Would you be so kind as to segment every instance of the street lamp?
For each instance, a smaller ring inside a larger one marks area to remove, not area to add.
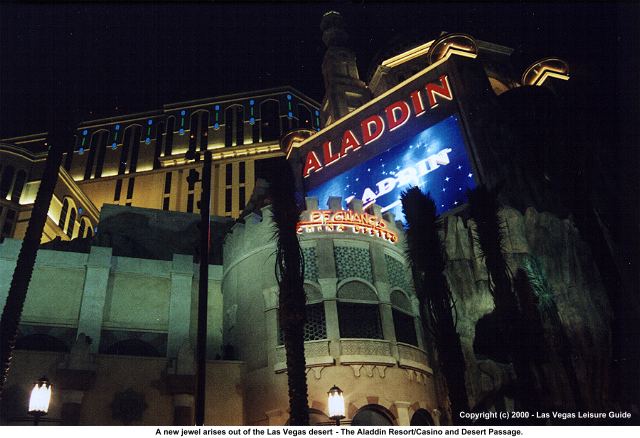
[[[29,401],[29,414],[34,417],[34,425],[38,425],[40,417],[47,415],[51,396],[51,384],[47,378],[43,376],[34,384]]]
[[[335,385],[328,391],[328,406],[329,418],[335,420],[336,426],[340,426],[340,420],[345,418],[345,408],[343,394],[342,390]]]

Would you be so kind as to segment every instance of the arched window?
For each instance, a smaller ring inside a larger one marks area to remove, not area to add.
[[[14,177],[15,171],[14,167],[9,165],[5,167],[5,168],[0,179],[0,198],[5,199],[11,190]]]
[[[281,134],[280,121],[280,115],[279,102],[276,100],[270,99],[260,103],[260,121],[261,137],[263,142],[270,141],[279,140]]]
[[[120,156],[119,163],[118,171],[118,175],[121,175],[125,173],[129,154],[131,139],[133,136],[133,127],[128,127],[125,131],[123,138],[123,145]]]
[[[312,114],[308,107],[302,104],[298,104],[298,110],[299,128],[312,129]]]
[[[133,130],[131,142],[131,154],[129,168],[129,173],[134,173],[137,169],[137,164],[139,156],[140,143],[142,140],[141,136],[142,126],[136,125],[132,128]],[[124,147],[123,150],[124,153]]]
[[[225,147],[235,146],[244,144],[244,107],[237,105],[229,106],[225,111]]]
[[[23,169],[17,172],[17,173],[12,192],[11,200],[18,203],[25,184],[26,178],[26,173]]]
[[[418,409],[411,418],[410,423],[411,426],[431,426],[436,425],[432,417],[428,411],[424,409]]]
[[[194,154],[196,150],[196,145],[198,138],[199,123],[200,113],[198,112],[193,112],[190,117],[189,138],[189,143],[188,150],[190,154]]]
[[[305,282],[304,286],[306,298],[306,305],[305,309],[306,313],[306,322],[304,328],[304,341],[309,341],[327,339],[326,322],[322,292],[316,287]],[[279,344],[284,345],[284,334],[282,330],[279,330]]]
[[[61,210],[60,217],[58,222],[58,226],[63,230],[65,229],[65,224],[69,207],[69,201],[66,197],[63,201],[63,204]]]
[[[92,132],[90,143],[87,160],[85,164],[84,180],[89,180],[93,172],[94,161],[96,157],[96,153],[98,149],[99,141],[100,143],[101,132]]]
[[[368,285],[363,282],[357,281],[349,281],[340,287],[337,294],[338,301],[337,305],[340,334],[340,338],[352,338],[383,339],[383,335],[380,316],[378,298],[376,294]]]
[[[167,125],[165,143],[164,156],[171,156],[172,152],[173,138],[174,135],[175,117],[171,116],[167,120]]]
[[[353,426],[392,426],[393,423],[391,415],[384,407],[377,405],[366,405],[359,410],[353,418],[351,424]]]
[[[163,135],[164,126],[163,122],[159,122],[156,130],[155,147],[154,154],[153,169],[157,169],[161,167],[160,161],[160,157],[162,152],[163,140]]]
[[[92,144],[92,152],[94,149],[97,154],[97,159],[95,171],[95,177],[100,178],[102,174],[104,164],[108,138],[109,138],[109,132],[105,130],[99,131],[99,135],[97,143],[97,149]],[[85,179],[90,179],[91,175],[89,170],[89,174],[87,177],[87,172],[85,172]]]
[[[390,299],[392,306],[392,312],[395,331],[397,341],[400,342],[416,346],[418,345],[414,318],[410,302],[406,295],[401,290],[393,290]]]
[[[87,237],[92,237],[88,235],[91,232],[92,228],[91,223],[89,219],[83,216],[80,220],[79,222],[79,226],[78,237],[82,238]]]
[[[75,226],[76,213],[76,209],[72,207],[70,211],[69,218],[69,220],[66,233],[69,238],[72,238]]]
[[[208,134],[209,120],[210,114],[209,116],[209,111],[199,111],[200,118],[199,141],[199,151],[206,151],[208,148]]]

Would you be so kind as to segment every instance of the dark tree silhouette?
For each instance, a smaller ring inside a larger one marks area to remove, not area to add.
[[[304,341],[305,307],[306,301],[304,287],[304,262],[296,231],[297,224],[300,219],[301,208],[297,201],[294,176],[288,163],[283,159],[275,162],[269,179],[276,244],[276,276],[279,287],[279,323],[284,334],[290,405],[290,425],[309,425],[307,386],[305,370]]]
[[[454,302],[444,272],[446,266],[444,250],[438,234],[438,227],[435,202],[428,196],[422,193],[418,187],[414,187],[402,194],[403,212],[407,221],[406,233],[409,258],[413,269],[417,295],[420,305],[420,311],[424,332],[431,331],[434,335],[440,366],[446,380],[452,412],[452,422],[458,422],[460,412],[469,410],[465,373],[466,367],[459,337],[456,329],[453,311]]]
[[[48,136],[48,142],[51,146],[47,158],[44,171],[22,245],[18,257],[7,298],[0,322],[0,353],[1,357],[0,398],[9,371],[12,354],[16,342],[17,332],[29,284],[32,276],[37,254],[53,193],[58,177],[58,173],[62,158],[64,141],[72,138],[71,134],[57,133]]]
[[[530,339],[525,328],[525,316],[520,308],[517,294],[512,286],[510,270],[503,253],[504,229],[499,213],[500,206],[496,189],[490,190],[483,184],[468,193],[470,215],[476,223],[476,236],[489,276],[489,289],[493,297],[494,305],[493,317],[497,333],[502,339],[503,350],[501,355],[510,359],[514,366],[517,378],[516,386],[517,398],[523,408],[532,412],[540,407],[540,396],[533,369],[531,350],[535,347],[529,344]],[[520,294],[524,300],[531,301],[530,286],[519,280]],[[526,312],[532,313],[534,304],[525,302]],[[535,318],[540,319],[536,312]]]

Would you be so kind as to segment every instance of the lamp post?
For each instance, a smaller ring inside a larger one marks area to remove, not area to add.
[[[51,384],[47,378],[48,377],[43,376],[34,384],[29,401],[29,414],[34,417],[34,426],[37,426],[41,417],[47,415],[51,396]]]
[[[345,418],[345,406],[344,402],[343,391],[335,385],[328,391],[328,406],[329,418],[335,420],[335,425],[340,427],[340,420]]]

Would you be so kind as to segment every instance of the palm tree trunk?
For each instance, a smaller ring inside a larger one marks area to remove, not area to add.
[[[422,193],[416,186],[402,194],[403,211],[407,221],[407,236],[408,254],[413,269],[422,322],[425,333],[430,330],[434,334],[438,356],[448,389],[453,422],[457,423],[460,418],[459,413],[469,409],[465,375],[466,367],[459,336],[457,332],[452,311],[454,304],[444,271],[446,266],[444,250],[438,234],[438,228],[435,204],[429,196]]]
[[[16,266],[0,322],[1,363],[0,386],[0,398],[9,371],[12,354],[16,340],[17,332],[29,284],[31,279],[36,258],[53,193],[57,180],[63,153],[63,142],[69,138],[50,138],[49,143],[51,147],[47,156],[45,167],[22,245],[18,257]]]
[[[489,289],[493,297],[496,319],[501,328],[500,332],[504,334],[503,343],[512,362],[517,376],[518,400],[526,410],[532,412],[539,408],[539,402],[540,398],[536,390],[535,382],[528,350],[529,346],[525,345],[526,337],[522,326],[523,316],[520,310],[518,299],[511,283],[511,274],[503,253],[503,247],[504,236],[503,225],[498,214],[500,208],[496,191],[487,189],[483,184],[469,193],[469,205],[471,216],[476,221],[477,231],[477,238],[489,275]]]
[[[309,425],[308,403],[304,349],[304,332],[306,299],[304,288],[304,262],[296,231],[297,224],[300,219],[301,209],[296,199],[295,180],[289,164],[283,159],[275,164],[270,179],[270,192],[277,244],[276,263],[276,276],[279,286],[279,322],[284,334],[284,342],[286,354],[290,410],[290,425]]]

